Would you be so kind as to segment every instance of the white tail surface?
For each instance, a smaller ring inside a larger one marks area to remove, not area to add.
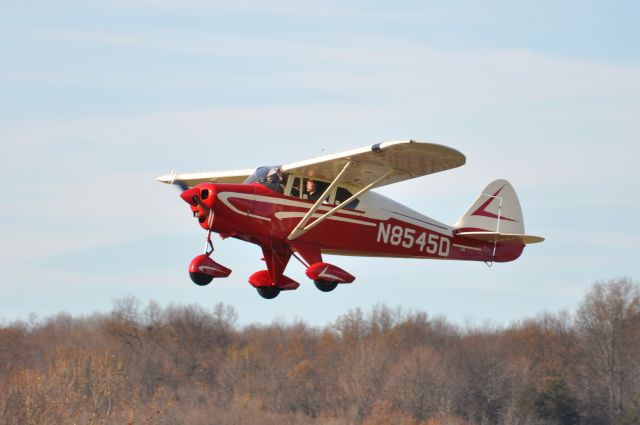
[[[525,243],[532,243],[541,242],[544,238],[525,234],[523,217],[521,207],[514,189],[507,180],[496,180],[487,185],[480,195],[472,205],[454,225],[459,235],[482,240],[501,240],[518,239]]]

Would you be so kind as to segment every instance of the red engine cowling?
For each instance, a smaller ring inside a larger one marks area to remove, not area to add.
[[[216,189],[214,184],[206,183],[202,183],[195,187],[190,188],[183,191],[180,196],[183,200],[189,204],[193,214],[198,220],[202,227],[209,229],[212,223],[207,221],[212,220],[211,212],[216,201],[217,195]]]
[[[310,266],[306,271],[307,276],[314,281],[319,280],[330,282],[345,283],[350,283],[354,281],[355,277],[344,270],[331,264],[322,262],[317,262]]]

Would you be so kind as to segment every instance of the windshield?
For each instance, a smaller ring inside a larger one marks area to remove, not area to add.
[[[259,182],[265,179],[266,179],[267,174],[272,167],[268,166],[261,166],[256,169],[253,174],[246,179],[243,183],[248,183]]]
[[[324,193],[329,185],[328,182],[298,175],[291,175],[282,171],[281,166],[261,166],[256,169],[253,174],[244,181],[244,183],[258,183],[274,191],[291,197],[315,201]],[[337,187],[327,195],[323,202],[336,205],[342,203],[351,197],[352,193],[344,187]],[[350,209],[355,209],[359,203],[359,199],[354,199],[344,207]]]
[[[261,184],[276,192],[283,193],[287,178],[287,174],[283,173],[280,166],[261,166],[256,169],[254,173],[245,180],[244,183],[251,183],[256,182]]]

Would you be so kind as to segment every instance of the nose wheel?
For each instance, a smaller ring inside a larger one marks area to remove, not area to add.
[[[211,240],[211,230],[209,230],[207,236],[205,248],[205,252],[192,260],[189,269],[189,274],[192,281],[199,286],[204,286],[210,284],[214,278],[220,278],[229,277],[231,270],[220,264],[215,262],[211,257],[214,250],[212,241]],[[209,219],[212,220],[212,213]]]

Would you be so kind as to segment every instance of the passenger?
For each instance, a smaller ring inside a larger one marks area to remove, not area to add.
[[[317,189],[315,181],[311,180],[307,180],[306,185],[307,199],[314,201],[315,201],[319,198],[321,194],[317,192]]]

